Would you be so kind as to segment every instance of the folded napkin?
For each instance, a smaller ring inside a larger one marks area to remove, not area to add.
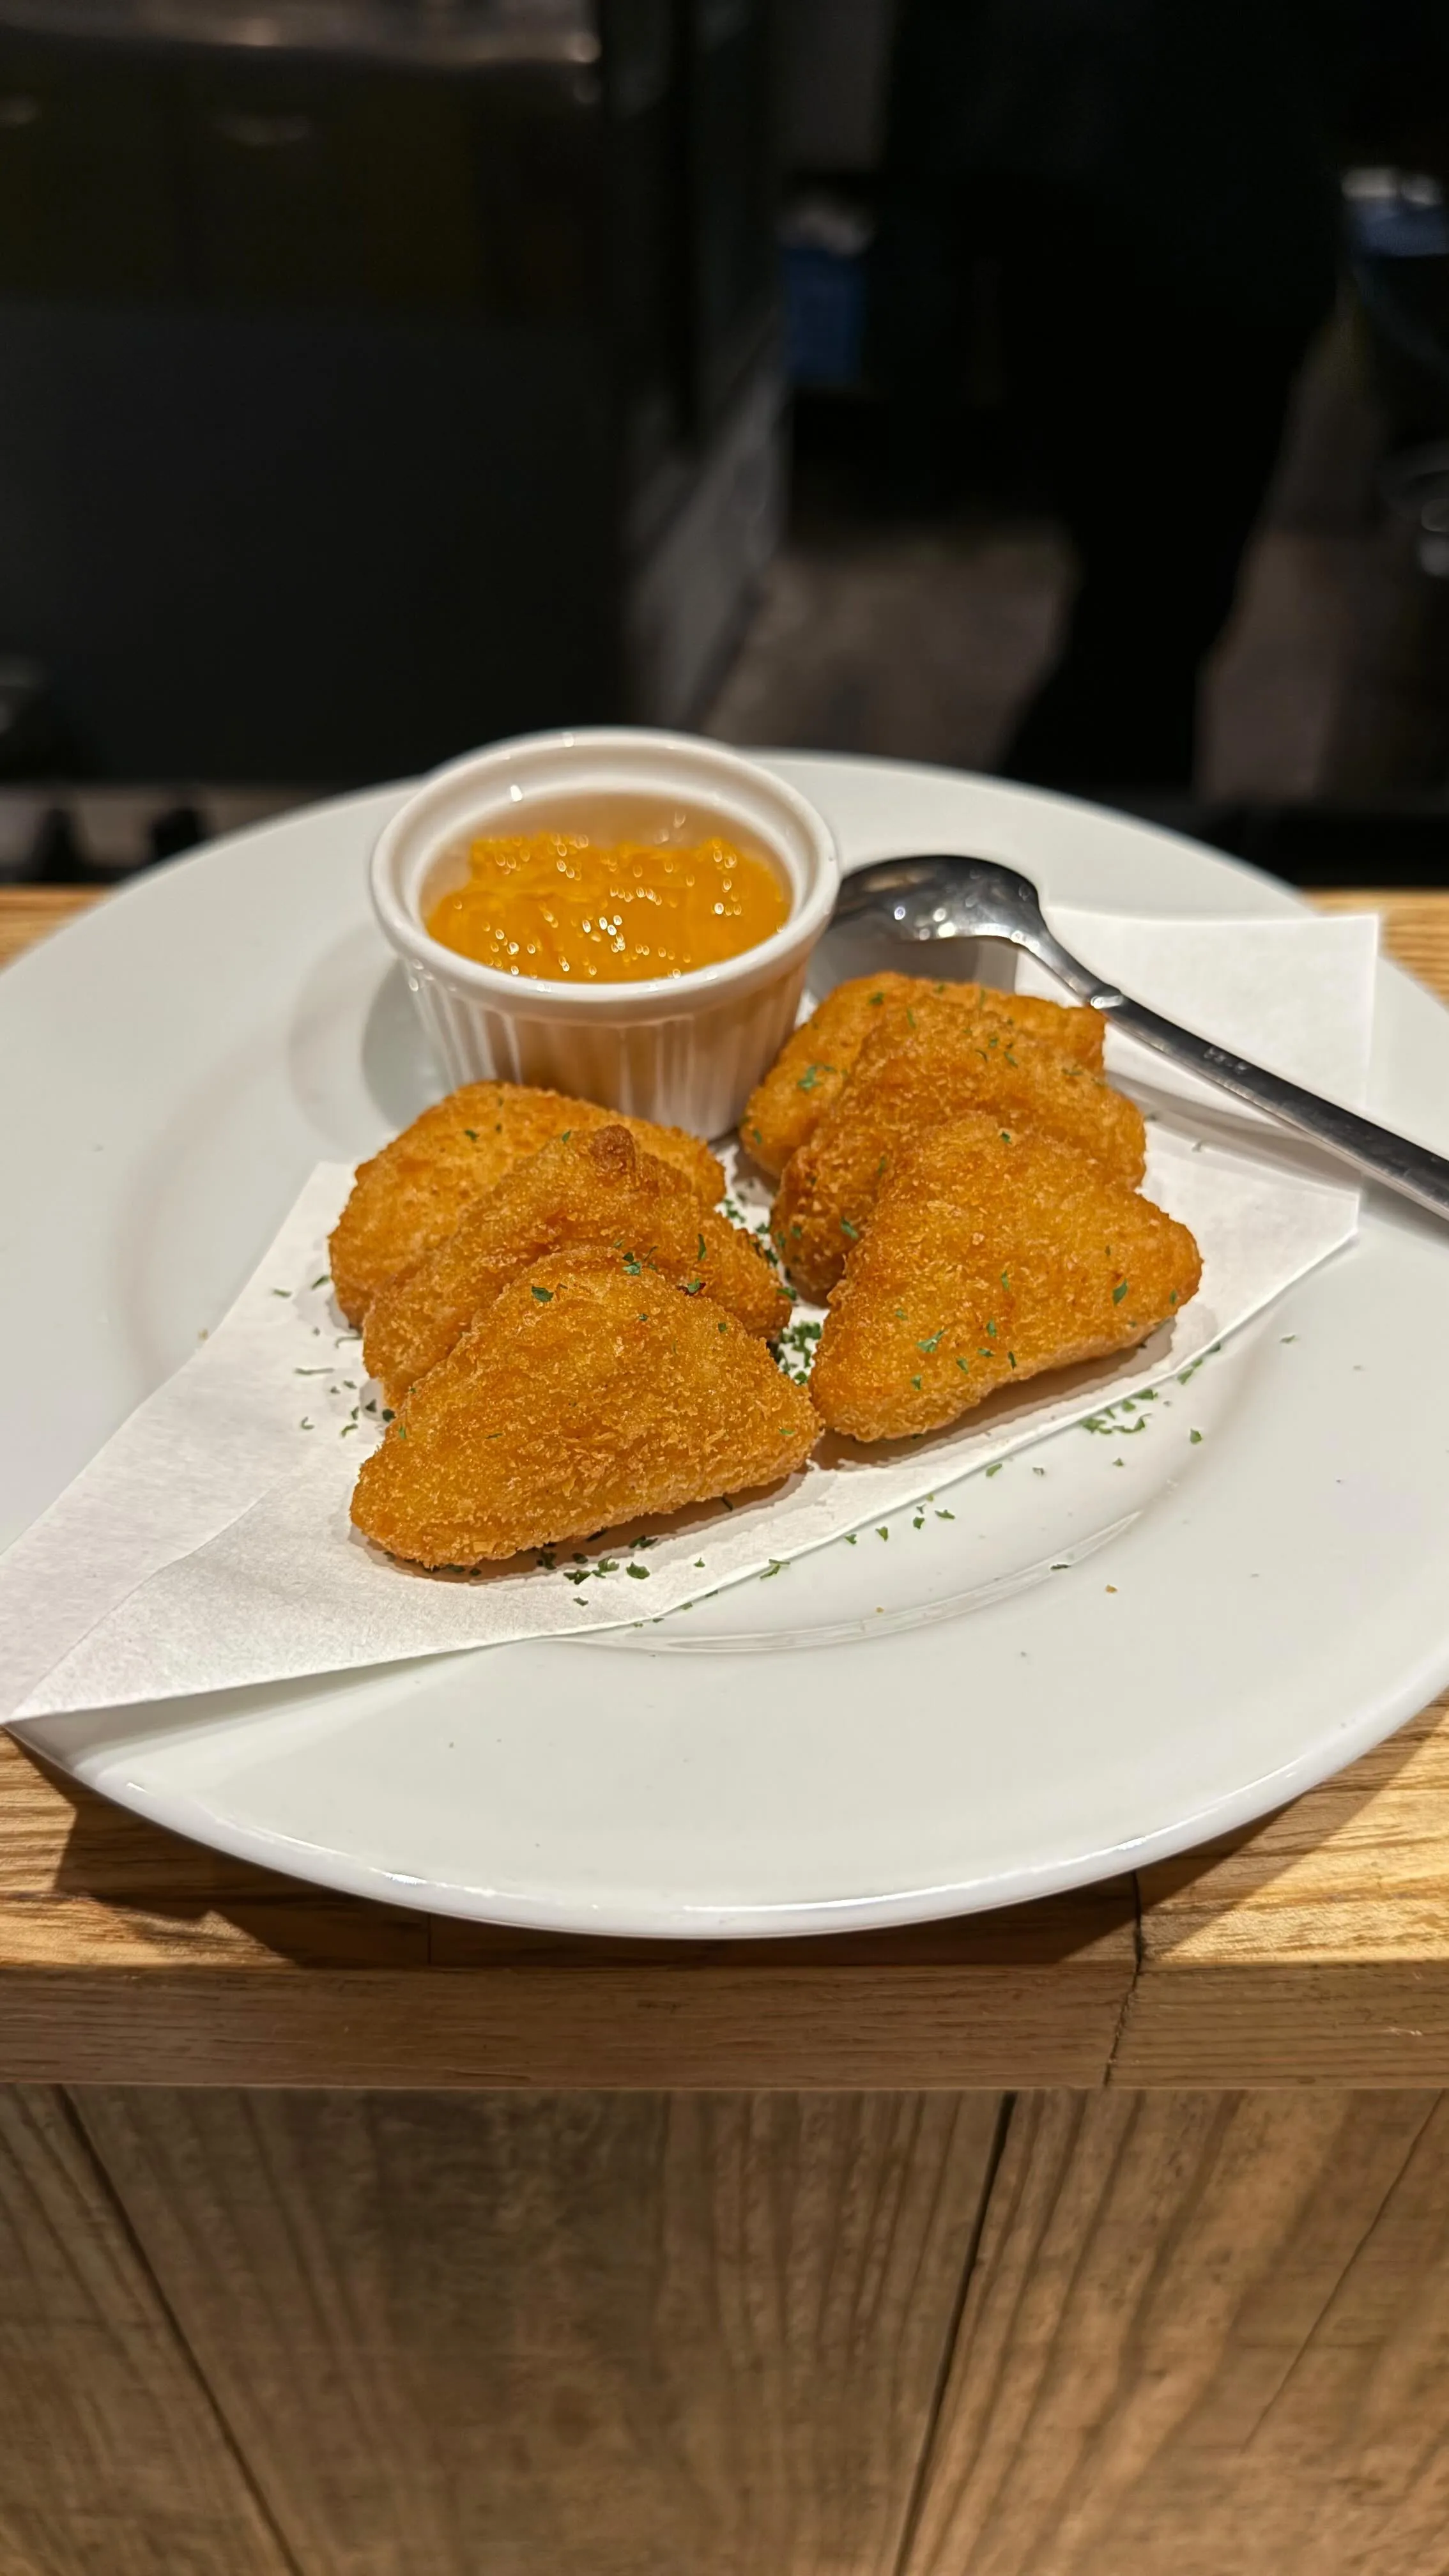
[[[870,1451],[828,1440],[802,1473],[771,1493],[704,1506],[470,1577],[428,1575],[392,1562],[351,1530],[346,1508],[360,1458],[382,1434],[380,1396],[361,1376],[358,1342],[331,1301],[324,1246],[352,1177],[339,1165],[317,1168],[241,1296],[207,1343],[139,1409],[0,1564],[0,1718],[15,1720],[274,1681],[530,1637],[581,1634],[659,1617],[881,1519],[1067,1425],[1149,1393],[1185,1371],[1356,1233],[1358,1193],[1277,1130],[1114,1034],[1108,1064],[1150,1116],[1146,1192],[1193,1229],[1205,1260],[1200,1295],[1142,1350],[1000,1394],[947,1432]],[[1370,1051],[1377,924],[1371,917],[1227,922],[1150,921],[1055,911],[1066,944],[1156,1008],[1353,1106],[1364,1100]],[[731,1176],[746,1218],[763,1227],[766,1198],[745,1169]]]

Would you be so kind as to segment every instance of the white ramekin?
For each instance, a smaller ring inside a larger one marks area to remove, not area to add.
[[[839,860],[829,827],[808,802],[767,770],[721,745],[663,731],[596,729],[521,737],[451,763],[429,776],[383,828],[370,863],[374,906],[451,1086],[489,1077],[547,1087],[709,1137],[725,1133],[794,1026],[811,950],[830,918],[839,885]],[[526,832],[559,801],[593,796],[649,799],[705,807],[729,829],[769,850],[789,882],[792,906],[784,926],[769,939],[722,963],[672,978],[581,986],[505,974],[459,955],[430,937],[422,921],[447,856],[479,831]]]

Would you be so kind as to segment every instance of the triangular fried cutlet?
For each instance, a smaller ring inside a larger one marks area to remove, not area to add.
[[[1135,1185],[1144,1170],[1145,1131],[1140,1112],[1099,1074],[1069,1062],[1029,1036],[972,1021],[947,1002],[925,996],[910,1006],[907,1025],[885,1027],[863,1045],[851,1078],[806,1145],[790,1158],[772,1210],[771,1232],[781,1258],[799,1290],[823,1301],[842,1273],[846,1258],[870,1222],[877,1195],[902,1147],[925,1127],[975,1110],[990,1113],[1001,1130],[1040,1132],[1095,1158],[1113,1177]]]
[[[704,1293],[733,1314],[752,1333],[773,1338],[789,1320],[792,1303],[752,1236],[702,1205],[681,1173],[642,1150],[624,1127],[616,1123],[585,1135],[557,1138],[507,1172],[491,1191],[470,1206],[455,1231],[377,1296],[367,1313],[362,1357],[369,1374],[382,1381],[390,1404],[435,1365],[520,1271],[552,1251],[585,1246],[611,1252],[693,1294]]]
[[[454,1231],[470,1204],[497,1183],[507,1169],[557,1136],[620,1123],[648,1151],[681,1172],[703,1204],[712,1206],[724,1190],[723,1168],[705,1145],[680,1130],[632,1118],[554,1092],[496,1082],[467,1085],[433,1106],[357,1171],[354,1188],[329,1245],[333,1283],[341,1309],[355,1324],[385,1285]]]
[[[565,1253],[536,1264],[512,1283],[405,1400],[379,1449],[362,1464],[351,1515],[359,1530],[397,1556],[426,1566],[470,1567],[533,1547],[587,1537],[625,1520],[776,1482],[805,1463],[821,1428],[807,1393],[778,1370],[766,1346],[705,1295],[693,1297],[615,1257]]]
[[[864,1044],[884,1026],[904,1027],[906,1013],[923,997],[937,998],[974,1020],[989,1019],[999,1029],[1028,1036],[1069,1061],[1095,1071],[1101,1068],[1105,1023],[1100,1013],[1088,1008],[1063,1005],[970,982],[956,983],[889,972],[837,985],[793,1035],[746,1105],[739,1132],[748,1153],[767,1173],[778,1178],[792,1154],[805,1144],[842,1090]]]
[[[867,1441],[942,1428],[1006,1383],[1135,1346],[1195,1294],[1202,1271],[1190,1231],[1086,1157],[1040,1134],[1003,1135],[991,1118],[979,1114],[930,1128],[899,1154],[876,1203],[869,1232],[855,1249],[831,1301],[809,1387],[827,1426]]]

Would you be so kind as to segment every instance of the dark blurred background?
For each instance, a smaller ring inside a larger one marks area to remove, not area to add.
[[[319,792],[407,773],[502,733],[571,721],[696,725],[734,741],[923,757],[1057,785],[1180,825],[1300,882],[1449,883],[1449,0],[269,0],[0,0],[0,878],[102,880]]]

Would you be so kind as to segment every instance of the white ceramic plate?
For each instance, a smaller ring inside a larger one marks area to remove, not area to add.
[[[1377,1742],[1449,1679],[1448,1233],[1396,1204],[1370,1199],[1359,1244],[1302,1285],[1125,1440],[1074,1431],[940,1497],[954,1518],[910,1514],[661,1625],[600,1639],[530,1645],[116,1716],[46,1720],[28,1731],[48,1757],[124,1805],[226,1850],[354,1892],[485,1918],[629,1934],[779,1934],[904,1921],[1001,1904],[1106,1875],[1250,1820]],[[0,1317],[9,1393],[0,1469],[0,1544],[16,1534],[219,1316],[315,1161],[366,1153],[437,1090],[405,994],[367,911],[365,856],[397,790],[343,801],[229,840],[146,878],[0,978]],[[1284,913],[1287,891],[1190,844],[1070,802],[914,767],[808,758],[777,765],[827,812],[848,860],[954,845],[1017,861],[1058,901],[1186,914]],[[1449,1013],[1387,967],[1379,991],[1371,1109],[1449,1149]]]

